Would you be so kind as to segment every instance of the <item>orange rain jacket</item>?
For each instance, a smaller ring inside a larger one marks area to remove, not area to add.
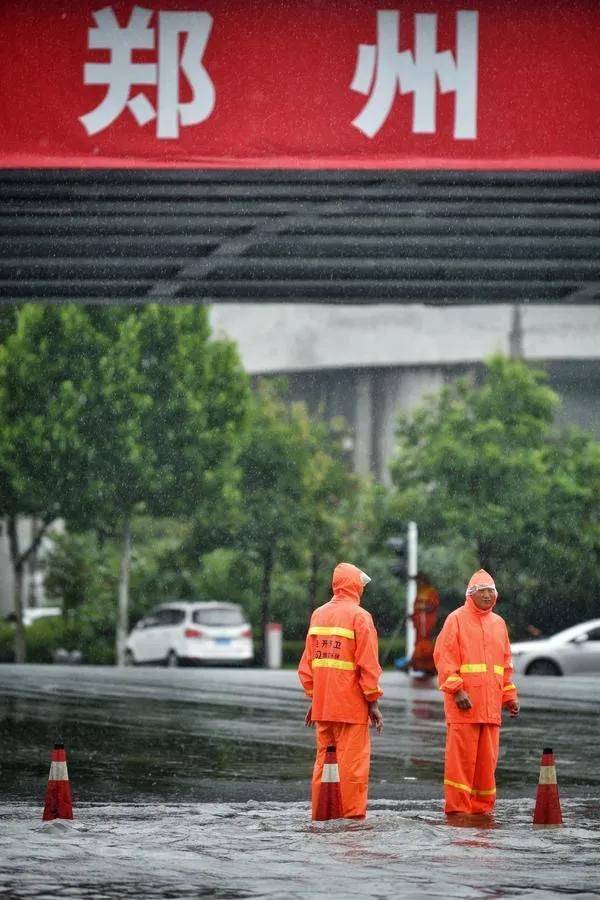
[[[444,692],[446,722],[450,724],[483,723],[500,725],[502,705],[518,698],[516,688],[512,681],[512,663],[509,639],[504,619],[490,610],[481,611],[467,594],[465,604],[447,617],[434,649],[434,659],[438,672],[439,688]],[[469,695],[472,705],[470,710],[461,710],[451,696],[463,688]],[[485,576],[493,584],[491,577],[481,570],[472,577],[472,582]]]
[[[368,704],[383,695],[378,682],[382,671],[378,659],[378,637],[371,615],[359,606],[363,588],[360,569],[350,564],[341,562],[334,570],[332,584],[334,594],[331,600],[313,612],[303,655],[298,668],[298,674],[305,692],[312,700],[312,721],[319,721],[363,724],[368,722]]]

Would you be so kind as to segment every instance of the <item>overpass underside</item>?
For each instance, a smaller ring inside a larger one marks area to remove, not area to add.
[[[379,303],[456,305],[513,303],[592,304],[600,302],[600,172],[294,171],[6,170],[0,173],[0,303],[31,300],[110,303],[179,302],[211,303],[250,302],[375,304]]]

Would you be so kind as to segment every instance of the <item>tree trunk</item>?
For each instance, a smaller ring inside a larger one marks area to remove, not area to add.
[[[13,593],[16,625],[14,651],[15,663],[26,663],[26,652],[25,635],[23,621],[23,586],[24,562],[19,550],[18,527],[17,518],[11,515],[8,519],[8,533],[10,553],[14,577]]]
[[[480,567],[493,576],[493,568],[494,568],[491,555],[491,549],[483,542],[478,540],[477,544],[479,563]]]
[[[116,655],[117,665],[122,666],[125,662],[125,646],[128,634],[129,620],[128,610],[129,602],[129,581],[131,561],[131,538],[130,521],[126,518],[123,527],[123,538],[118,598],[118,610],[116,634]]]
[[[317,604],[318,573],[320,562],[320,557],[316,550],[312,550],[310,557],[310,572],[308,588],[309,615],[317,608]]]
[[[274,565],[274,554],[272,550],[268,550],[263,556],[263,566],[261,592],[261,607],[262,645],[261,664],[266,665],[267,624],[270,620],[270,610],[271,590],[272,576]]]

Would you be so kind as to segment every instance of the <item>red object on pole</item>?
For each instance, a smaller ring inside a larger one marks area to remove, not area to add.
[[[73,812],[71,795],[64,744],[56,743],[52,752],[50,771],[43,815],[43,821],[51,821],[57,819],[73,819]]]
[[[534,827],[557,827],[563,824],[553,751],[549,748],[545,748],[541,759],[540,770],[533,821]]]
[[[335,746],[328,746],[320,784],[317,808],[314,820],[319,821],[342,818],[342,804],[339,771]]]

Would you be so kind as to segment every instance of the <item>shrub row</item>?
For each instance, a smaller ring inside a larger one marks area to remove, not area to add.
[[[95,632],[87,621],[68,620],[58,617],[49,617],[35,622],[26,629],[26,638],[27,660],[31,663],[52,663],[56,650],[61,649],[69,651],[78,650],[82,653],[83,663],[100,665],[113,664],[115,660],[113,634]],[[0,663],[12,662],[14,658],[14,624],[0,622]],[[288,666],[297,666],[304,648],[304,640],[284,640],[283,645],[283,665]],[[392,641],[391,648],[389,638],[382,637],[380,641],[380,658],[387,654],[387,665],[393,665],[394,660],[404,653],[404,640],[399,638]],[[256,642],[257,659],[260,645]]]
[[[94,633],[87,622],[67,621],[60,617],[46,617],[35,622],[25,630],[27,661],[31,663],[52,663],[55,651],[62,649],[69,651],[77,650],[81,651],[84,663],[101,665],[114,663],[115,656],[112,636]],[[0,623],[0,662],[14,662],[14,639],[15,625],[8,623]]]

